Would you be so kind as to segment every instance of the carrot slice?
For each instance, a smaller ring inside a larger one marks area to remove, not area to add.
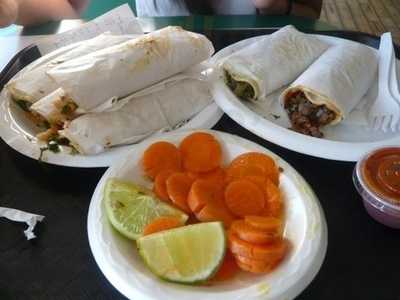
[[[196,217],[199,221],[204,222],[220,221],[223,222],[225,227],[228,228],[232,225],[231,224],[235,219],[235,218],[226,207],[224,203],[221,201],[222,202],[210,203],[209,203],[205,206],[197,213],[196,212]]]
[[[229,237],[229,248],[234,255],[238,255],[253,259],[257,259],[266,261],[273,262],[282,257],[286,254],[288,247],[286,240],[278,239],[274,242],[270,244],[266,245],[259,245],[250,243],[243,240],[238,237],[234,232],[230,230],[228,237]]]
[[[267,232],[253,227],[247,223],[243,220],[237,220],[232,223],[230,228],[239,238],[247,242],[255,244],[266,244],[271,243],[276,240],[280,236],[275,232]]]
[[[284,208],[284,206],[279,188],[268,178],[263,177],[259,176],[245,176],[242,178],[250,181],[254,183],[260,188],[264,191],[265,198],[266,202],[265,209],[262,213],[258,213],[266,216],[276,217],[278,218],[282,216]]]
[[[227,249],[223,262],[220,267],[216,274],[211,279],[211,281],[225,281],[231,279],[238,273],[239,269],[239,268],[232,253]]]
[[[269,156],[262,153],[253,152],[249,152],[238,156],[232,161],[227,169],[227,177],[228,181],[230,181],[242,178],[245,176],[258,176],[270,178],[276,185],[279,185],[279,171],[274,160]]]
[[[221,185],[225,185],[225,181],[226,173],[224,169],[220,167],[215,168],[217,169],[211,171],[202,173],[190,172],[191,171],[186,172],[188,175],[190,177],[197,180],[198,179],[203,179],[217,182],[218,183]]]
[[[153,189],[154,192],[158,198],[164,201],[169,202],[170,202],[169,196],[167,191],[166,182],[169,176],[176,172],[175,171],[169,170],[163,170],[159,172],[155,178]]]
[[[271,271],[273,271],[272,270],[276,264],[272,263],[266,262],[262,260],[251,259],[243,256],[237,255],[235,256],[236,262],[236,263],[239,267],[241,270],[245,271],[258,274],[263,273],[267,273]]]
[[[225,201],[226,205],[231,212],[235,215],[241,217],[248,215],[252,215],[256,214],[264,209],[265,203],[263,191],[255,184],[249,180],[242,179],[233,181],[226,187],[225,192]]]
[[[266,232],[274,232],[278,234],[279,235],[282,233],[283,223],[281,219],[272,217],[252,216],[245,216],[244,221],[249,225],[255,228],[262,230]]]
[[[215,139],[213,135],[207,133],[201,132],[196,132],[186,137],[180,144],[179,149],[181,153],[182,157],[183,165],[186,170],[193,172],[207,172],[212,170],[220,166],[222,159],[222,151],[219,142]]]
[[[174,205],[186,212],[189,213],[191,212],[189,208],[187,203],[187,199],[193,180],[184,173],[175,173],[170,175],[166,181],[166,186],[169,197]]]
[[[181,156],[179,151],[176,146],[170,143],[163,141],[160,142],[157,142],[149,146],[145,151],[142,159],[142,163],[145,174],[151,178],[154,179],[159,172],[166,169],[179,171],[181,168]]]
[[[197,179],[192,185],[188,197],[187,201],[190,208],[192,212],[197,213],[208,204],[213,204],[222,200],[223,198],[223,188],[217,183],[211,180]]]
[[[169,216],[171,217],[161,217],[157,218],[150,223],[146,225],[143,231],[143,235],[147,235],[158,232],[178,227],[182,226],[182,222],[179,218]]]

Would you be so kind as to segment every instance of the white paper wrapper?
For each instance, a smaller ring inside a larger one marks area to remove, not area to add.
[[[36,225],[36,223],[42,221],[44,218],[44,216],[29,213],[19,210],[11,208],[1,207],[0,208],[0,217],[4,217],[12,221],[21,222],[25,222],[28,226],[28,227],[24,232],[25,235],[27,239],[28,240],[32,239],[36,237],[33,231]]]
[[[96,37],[83,42],[76,43],[75,46],[67,46],[73,48],[64,54],[57,57],[24,74],[9,82],[6,87],[14,99],[23,100],[33,103],[55,91],[59,86],[45,73],[49,70],[57,65],[70,60],[107,47],[119,44],[133,38],[135,35],[112,35],[108,33],[104,33],[99,35]]]
[[[304,92],[307,99],[311,102],[317,105],[326,105],[328,108],[336,113],[336,118],[330,123],[333,125],[346,118],[349,114],[357,105],[368,90],[376,76],[378,65],[378,59],[375,51],[366,46],[356,43],[349,45],[332,47],[328,50],[316,61],[287,89],[281,94],[280,101],[282,106],[292,92],[300,91]]]
[[[221,67],[224,71],[228,72],[231,77],[237,81],[241,82],[245,82],[251,85],[254,91],[254,96],[251,100],[258,100],[263,99],[268,95],[278,89],[292,82],[328,48],[327,44],[311,36],[297,31],[293,26],[289,25],[270,35],[234,53],[224,60]]]
[[[215,52],[212,44],[205,36],[186,31],[178,27],[168,27],[113,47],[107,48],[64,63],[46,72],[74,101],[81,108],[88,111],[113,98],[121,98],[180,72],[209,58]]]
[[[115,107],[108,111],[96,113],[89,113],[79,117],[66,125],[65,129],[59,132],[61,136],[65,136],[77,150],[83,154],[94,154],[99,153],[112,146],[137,142],[154,133],[159,131],[172,129],[181,123],[186,121],[199,112],[213,101],[212,99],[207,82],[201,80],[188,78],[183,79],[177,80],[170,80],[160,85],[156,85],[153,92],[142,93],[138,95],[134,95],[122,100],[125,105]]]

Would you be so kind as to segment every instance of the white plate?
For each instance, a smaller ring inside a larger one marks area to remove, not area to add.
[[[255,105],[248,102],[240,101],[229,89],[224,83],[221,77],[214,81],[213,94],[215,100],[222,110],[226,113],[234,120],[247,129],[259,136],[283,147],[302,153],[318,157],[336,160],[349,161],[356,161],[360,158],[367,152],[379,147],[389,145],[396,145],[400,144],[400,133],[374,131],[370,130],[364,125],[365,118],[359,109],[353,113],[349,119],[336,126],[327,127],[324,131],[325,139],[319,139],[301,134],[288,129],[289,125],[288,118],[278,103],[279,92],[271,97],[274,97],[273,114],[281,117],[276,120],[273,115],[259,105]],[[262,36],[257,36],[231,45],[221,50],[212,57],[214,63],[222,59],[228,55],[262,38]],[[350,44],[355,42],[339,38],[320,35],[313,35],[318,38],[332,45],[349,43]],[[365,97],[367,99],[361,103],[367,103],[374,99],[377,93],[377,78]],[[397,65],[399,71],[399,61]]]
[[[36,140],[35,136],[38,132],[35,126],[15,104],[10,98],[6,90],[7,89],[3,89],[0,94],[0,136],[10,147],[24,155],[37,160],[40,156],[40,148],[44,145],[39,145]],[[43,152],[42,160],[48,163],[58,165],[74,167],[108,167],[119,157],[130,151],[133,145],[124,145],[111,148],[102,153],[95,155],[70,155],[70,148],[65,148],[59,153],[54,153],[47,151]],[[216,124],[221,117],[223,113],[214,102],[205,108],[188,122],[176,130],[182,130],[206,128],[211,128]],[[16,74],[15,77],[35,68],[60,55],[81,43],[77,43],[59,49],[45,56],[40,58]]]
[[[152,138],[134,146],[128,156],[109,168],[98,184],[91,200],[88,215],[88,235],[90,247],[98,265],[109,281],[123,294],[130,299],[141,300],[147,299],[180,300],[189,300],[284,299],[293,299],[310,283],[320,268],[326,253],[327,243],[327,228],[325,219],[318,200],[310,187],[297,171],[282,159],[268,150],[252,142],[236,136],[216,131],[207,131],[215,136],[222,145],[225,164],[241,153],[252,151],[257,151],[271,155],[284,170],[280,177],[280,186],[286,206],[286,215],[285,236],[290,240],[292,247],[289,255],[275,271],[270,274],[257,276],[242,272],[235,279],[222,284],[210,286],[189,286],[170,283],[160,280],[149,271],[142,262],[132,241],[125,239],[114,230],[108,221],[102,202],[102,193],[106,179],[115,177],[131,181],[151,187],[151,183],[144,179],[139,162],[144,151],[150,144],[158,140],[168,141],[177,144],[191,132],[173,132],[165,134],[157,138]]]

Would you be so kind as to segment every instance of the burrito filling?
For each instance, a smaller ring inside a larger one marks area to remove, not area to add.
[[[225,81],[226,84],[230,89],[239,99],[248,101],[254,99],[255,93],[254,89],[249,83],[242,81],[235,80],[225,69],[224,73]]]
[[[321,138],[323,137],[323,133],[320,130],[320,128],[332,122],[335,118],[336,114],[325,105],[317,105],[312,103],[308,100],[303,92],[296,92],[289,96],[288,99],[285,103],[284,107],[290,119],[292,127],[291,129],[300,133],[311,136]]]

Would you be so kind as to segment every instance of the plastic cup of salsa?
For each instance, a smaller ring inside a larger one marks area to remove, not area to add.
[[[353,179],[356,189],[362,197],[364,205],[369,215],[377,221],[389,227],[400,229],[400,147],[394,146],[377,149],[366,155],[357,163],[353,173]]]

